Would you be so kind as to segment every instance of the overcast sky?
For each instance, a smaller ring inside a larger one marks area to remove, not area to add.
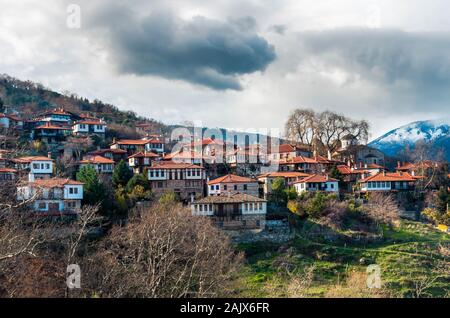
[[[0,73],[39,82],[55,90],[72,92],[90,99],[96,98],[128,110],[169,123],[178,123],[186,120],[202,122],[204,126],[235,128],[281,128],[291,110],[301,106],[319,111],[330,109],[358,119],[365,118],[372,124],[372,138],[411,121],[448,117],[450,106],[450,25],[448,0],[313,0],[258,0],[101,1],[47,1],[0,0]],[[68,4],[77,4],[81,10],[81,24],[78,29],[76,11]]]

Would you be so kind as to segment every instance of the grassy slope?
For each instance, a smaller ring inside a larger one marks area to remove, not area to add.
[[[236,281],[237,296],[246,297],[280,297],[287,296],[285,288],[291,279],[282,274],[287,265],[291,272],[299,271],[311,265],[315,265],[313,284],[306,289],[306,295],[312,297],[322,297],[327,296],[327,291],[345,283],[346,277],[353,272],[364,273],[368,264],[379,264],[382,271],[381,276],[387,295],[398,297],[412,297],[414,289],[413,281],[426,281],[435,277],[431,270],[438,260],[445,260],[438,252],[438,244],[450,245],[450,235],[438,231],[424,224],[404,221],[398,229],[385,229],[385,239],[383,243],[369,245],[320,242],[304,238],[299,235],[291,242],[283,245],[265,243],[245,244],[238,246],[247,254],[247,263]],[[450,290],[450,277],[435,280],[432,288],[426,290],[425,296],[433,296],[444,297]]]

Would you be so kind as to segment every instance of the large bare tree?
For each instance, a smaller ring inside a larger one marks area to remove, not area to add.
[[[161,203],[149,208],[143,208],[137,211],[138,215],[134,216],[126,226],[114,228],[104,244],[89,264],[87,272],[91,293],[106,297],[206,297],[223,296],[227,289],[226,285],[231,275],[238,265],[240,256],[235,254],[229,242],[228,238],[205,217],[192,216],[190,210],[174,203]]]

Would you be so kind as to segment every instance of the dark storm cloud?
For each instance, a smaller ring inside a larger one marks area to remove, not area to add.
[[[262,37],[255,33],[256,21],[250,17],[230,19],[226,22],[218,21],[199,16],[188,20],[183,20],[166,11],[155,11],[150,14],[140,18],[126,10],[119,10],[115,7],[109,11],[103,11],[93,19],[95,26],[107,26],[105,30],[111,55],[120,72],[139,75],[155,75],[170,79],[178,79],[220,90],[230,89],[235,90],[241,90],[239,75],[262,71],[275,59],[275,52],[273,47]]]
[[[327,67],[338,67],[369,82],[387,86],[388,91],[394,94],[404,92],[419,98],[441,98],[449,95],[450,81],[450,33],[421,33],[390,30],[360,29],[338,29],[318,32],[304,32],[299,35],[302,46],[301,59],[313,58],[320,61]]]

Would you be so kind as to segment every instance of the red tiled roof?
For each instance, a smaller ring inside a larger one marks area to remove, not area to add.
[[[101,125],[105,126],[107,124],[99,119],[98,120],[88,119],[90,120],[86,120],[78,121],[72,124],[72,126],[79,124],[94,125]]]
[[[337,168],[340,173],[344,175],[355,174],[360,174],[367,173],[367,171],[365,170],[356,170],[352,169],[346,165],[338,165]]]
[[[52,124],[48,122],[43,125],[41,125],[35,128],[36,129],[41,129],[58,130],[69,130],[72,128],[64,126],[52,125]]]
[[[278,161],[278,164],[281,165],[298,164],[302,163],[317,164],[318,162],[316,159],[307,157],[300,156],[290,159],[286,159]]]
[[[13,158],[12,160],[13,162],[22,163],[29,163],[33,161],[54,161],[53,159],[43,156],[25,156],[27,157]]]
[[[215,179],[208,182],[208,185],[223,183],[246,183],[253,182],[257,183],[257,180],[256,180],[249,178],[243,177],[236,175],[232,174],[228,174],[228,175],[223,176]]]
[[[299,181],[295,182],[296,183],[323,183],[332,181],[333,182],[338,182],[339,180],[332,178],[329,177],[325,175],[314,174]]]
[[[16,173],[17,171],[16,169],[6,168],[0,168],[0,173]]]
[[[371,176],[370,176],[358,182],[379,181],[390,181],[394,182],[399,181],[405,181],[409,182],[416,181],[416,178],[415,178],[408,173],[397,172],[395,173],[384,173],[380,172],[375,175]]]
[[[50,179],[38,179],[32,182],[28,182],[30,185],[44,188],[48,188],[63,187],[66,185],[83,185],[83,183],[74,180],[61,178],[52,178]]]
[[[94,155],[101,155],[108,152],[116,154],[126,154],[127,152],[126,150],[118,149],[113,149],[109,148],[107,149],[101,149],[90,152],[89,154]]]
[[[78,162],[81,164],[112,164],[115,162],[112,160],[98,155],[94,155],[94,156],[89,157]]]
[[[145,158],[143,157],[150,158],[156,158],[160,156],[152,152],[148,152],[142,153],[144,152],[139,152],[137,153],[132,155],[127,158]]]
[[[269,173],[263,174],[258,176],[258,178],[271,177],[278,178],[276,177],[289,178],[302,178],[310,176],[310,174],[308,174],[300,172],[271,172],[273,173]]]
[[[164,160],[183,159],[205,159],[210,157],[206,156],[205,156],[198,152],[194,151],[176,151],[178,152],[173,152],[164,156]]]
[[[281,144],[278,149],[278,153],[286,153],[295,152],[295,148],[292,145],[288,144]]]
[[[144,145],[148,143],[150,142],[148,140],[144,140],[140,139],[134,140],[129,139],[127,140],[123,139],[125,140],[118,140],[112,144],[127,145]]]
[[[165,162],[161,161],[157,163],[150,167],[150,169],[189,169],[191,168],[204,169],[204,167],[192,164],[186,163],[176,163],[171,161]]]
[[[14,115],[8,114],[0,113],[0,118],[8,118],[14,121],[23,121],[23,120]]]

